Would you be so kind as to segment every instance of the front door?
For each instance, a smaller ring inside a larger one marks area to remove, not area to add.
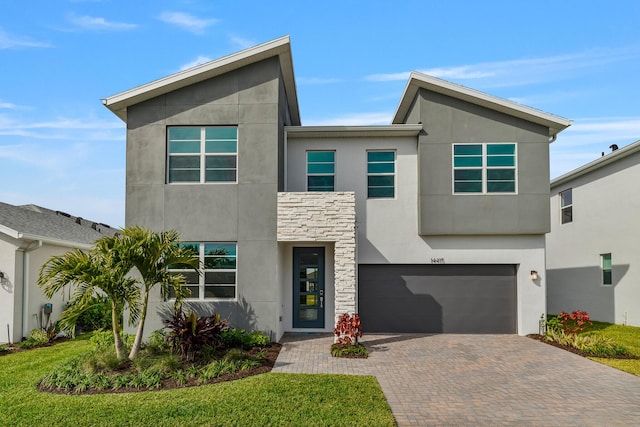
[[[324,274],[324,247],[293,247],[293,328],[324,328],[324,315],[325,297]]]

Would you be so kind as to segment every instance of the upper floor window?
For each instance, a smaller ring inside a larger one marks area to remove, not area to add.
[[[453,193],[476,193],[480,194],[495,193],[516,193],[516,143],[485,143],[483,144],[453,144]]]
[[[186,277],[186,286],[190,291],[189,299],[201,300],[206,299],[234,299],[236,295],[236,271],[237,247],[236,243],[185,242],[179,245],[191,249],[194,256],[200,258],[200,263],[204,268],[204,275],[199,275],[195,270],[173,266],[168,272],[179,273]]]
[[[330,192],[334,191],[335,185],[335,151],[307,151],[307,191],[325,191]]]
[[[612,261],[611,252],[606,254],[601,254],[602,283],[604,285],[612,285]]]
[[[395,159],[396,155],[395,151],[367,151],[367,190],[368,198],[395,198]]]
[[[572,189],[567,189],[567,190],[560,192],[560,198],[561,220],[561,224],[569,223],[572,222]]]
[[[195,183],[220,182],[237,182],[237,127],[168,127],[168,155],[167,182],[172,183],[188,182]]]

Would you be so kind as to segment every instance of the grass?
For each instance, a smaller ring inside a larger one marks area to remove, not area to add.
[[[611,338],[615,342],[627,348],[631,354],[640,357],[640,327],[619,325],[602,322],[593,321],[593,325],[589,325],[582,333],[589,333],[589,332]],[[635,375],[640,376],[640,359],[608,359],[604,358],[590,357],[590,359],[615,368]]]
[[[340,426],[366,425],[377,426],[394,426],[395,422],[384,396],[375,378],[370,376],[319,375],[269,373],[231,382],[165,391],[92,395],[63,395],[37,392],[36,386],[42,377],[69,358],[88,352],[92,347],[86,336],[47,347],[7,355],[0,357],[0,425],[24,426],[41,425],[72,426],[84,425],[105,426],[163,426],[202,425],[233,426],[294,425],[317,426],[325,425]]]

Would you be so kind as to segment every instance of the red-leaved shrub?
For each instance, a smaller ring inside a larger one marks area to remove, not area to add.
[[[563,311],[557,318],[560,319],[561,329],[563,329],[566,334],[574,334],[585,329],[587,325],[592,325],[590,318],[586,311],[580,310],[574,310],[569,314]]]
[[[337,338],[337,342],[343,344],[355,344],[358,342],[358,338],[362,337],[362,324],[359,316],[357,313],[352,315],[345,313],[340,316],[333,332]]]

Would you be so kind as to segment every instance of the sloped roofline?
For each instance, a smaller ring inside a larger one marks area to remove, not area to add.
[[[574,179],[592,172],[614,162],[619,161],[637,152],[640,152],[640,140],[612,152],[593,161],[575,169],[552,180],[550,184],[552,188],[566,183]]]
[[[414,71],[410,75],[407,85],[393,119],[392,124],[403,123],[406,117],[419,89],[422,88],[494,110],[505,114],[523,119],[549,128],[549,136],[554,136],[571,125],[573,121],[557,116],[520,104],[484,93],[473,89]]]
[[[254,63],[273,57],[279,57],[285,90],[290,110],[292,123],[296,125],[300,125],[300,117],[289,36],[284,36],[279,38],[244,50],[188,69],[114,95],[102,100],[103,104],[124,121],[127,122],[127,108],[131,106],[147,100],[173,91],[229,72]]]

